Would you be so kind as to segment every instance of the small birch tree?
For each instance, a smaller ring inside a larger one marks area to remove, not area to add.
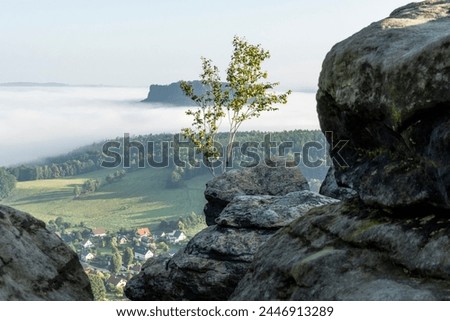
[[[216,160],[222,155],[214,142],[223,118],[228,118],[228,145],[226,150],[225,161],[222,168],[225,172],[232,161],[232,148],[238,131],[244,121],[254,118],[258,118],[263,112],[278,110],[277,104],[285,104],[291,91],[280,94],[275,94],[274,89],[278,84],[266,81],[268,73],[262,70],[262,63],[270,57],[270,53],[259,45],[251,45],[243,38],[235,36],[233,40],[233,52],[230,63],[226,72],[226,83],[221,82],[218,68],[212,64],[211,60],[201,57],[203,73],[199,76],[204,89],[202,94],[194,93],[192,84],[188,82],[181,82],[181,88],[186,95],[196,102],[199,107],[195,109],[190,109],[185,113],[193,118],[192,127],[182,129],[183,135],[191,141],[199,152],[203,153],[205,158]]]

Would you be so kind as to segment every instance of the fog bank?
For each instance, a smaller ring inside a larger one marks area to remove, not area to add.
[[[177,133],[181,128],[190,126],[192,120],[185,115],[186,108],[139,103],[147,94],[147,88],[101,87],[0,87],[0,162],[0,166],[4,166],[26,162],[71,151],[75,148],[97,141],[118,137],[126,133],[133,135],[153,133]],[[280,110],[266,113],[257,119],[250,120],[242,126],[241,130],[279,131],[297,129],[318,129],[319,125],[315,108],[315,93],[294,93],[290,96],[288,104],[280,106]],[[226,130],[225,123],[222,130]]]

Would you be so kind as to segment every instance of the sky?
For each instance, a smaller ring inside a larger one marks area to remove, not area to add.
[[[410,2],[406,0],[277,0],[229,0],[225,1],[201,0],[131,0],[127,1],[119,0],[0,0],[0,83],[24,81],[37,82],[58,82],[81,85],[88,84],[122,86],[147,86],[154,83],[165,84],[180,80],[197,79],[200,72],[200,56],[212,59],[222,72],[226,69],[231,55],[233,35],[244,37],[251,43],[260,44],[271,53],[271,58],[264,66],[269,73],[270,80],[280,82],[280,89],[312,89],[316,87],[323,59],[332,46],[368,25],[389,15],[393,10]]]

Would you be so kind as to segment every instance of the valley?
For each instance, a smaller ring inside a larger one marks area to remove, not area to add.
[[[55,179],[49,179],[18,182],[16,188],[8,198],[3,201],[4,204],[32,214],[37,218],[47,222],[62,216],[67,223],[78,224],[83,221],[86,226],[93,228],[102,227],[109,231],[117,231],[121,228],[129,229],[159,224],[162,219],[175,219],[192,212],[200,214],[205,203],[203,192],[206,181],[210,179],[210,175],[201,175],[185,181],[186,188],[166,189],[165,185],[166,179],[170,172],[168,168],[157,169],[151,168],[147,169],[139,169],[130,172],[120,181],[101,186],[96,192],[74,199],[73,189],[77,185],[81,186],[86,179],[96,179],[101,180],[114,170],[103,169],[78,176]]]

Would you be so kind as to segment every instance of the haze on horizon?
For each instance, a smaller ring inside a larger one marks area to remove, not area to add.
[[[123,137],[124,133],[128,133],[132,136],[153,133],[178,133],[182,127],[190,127],[191,119],[185,115],[186,107],[172,107],[161,104],[147,104],[138,102],[146,97],[148,88],[142,87],[0,87],[0,106],[8,106],[8,108],[0,108],[0,136],[4,138],[0,142],[0,167],[20,164],[66,153],[76,148],[95,142]],[[240,130],[278,131],[300,129],[320,129],[315,108],[315,93],[292,93],[286,105],[280,106],[279,111],[269,112],[256,119],[248,120]]]
[[[97,84],[127,86],[147,86],[153,83],[165,84],[180,80],[197,79],[200,72],[200,56],[212,58],[222,71],[227,67],[232,48],[231,41],[234,35],[244,36],[250,43],[259,43],[273,54],[266,67],[272,80],[281,82],[280,89],[312,89],[316,87],[321,64],[326,54],[335,43],[344,39],[372,22],[386,17],[395,9],[410,2],[406,0],[344,0],[340,1],[326,0],[315,1],[297,0],[285,0],[211,1],[201,0],[185,1],[177,0],[159,1],[137,0],[130,2],[111,0],[81,1],[21,0],[2,0],[0,15],[0,71],[0,83],[13,82],[56,82],[72,84]]]

